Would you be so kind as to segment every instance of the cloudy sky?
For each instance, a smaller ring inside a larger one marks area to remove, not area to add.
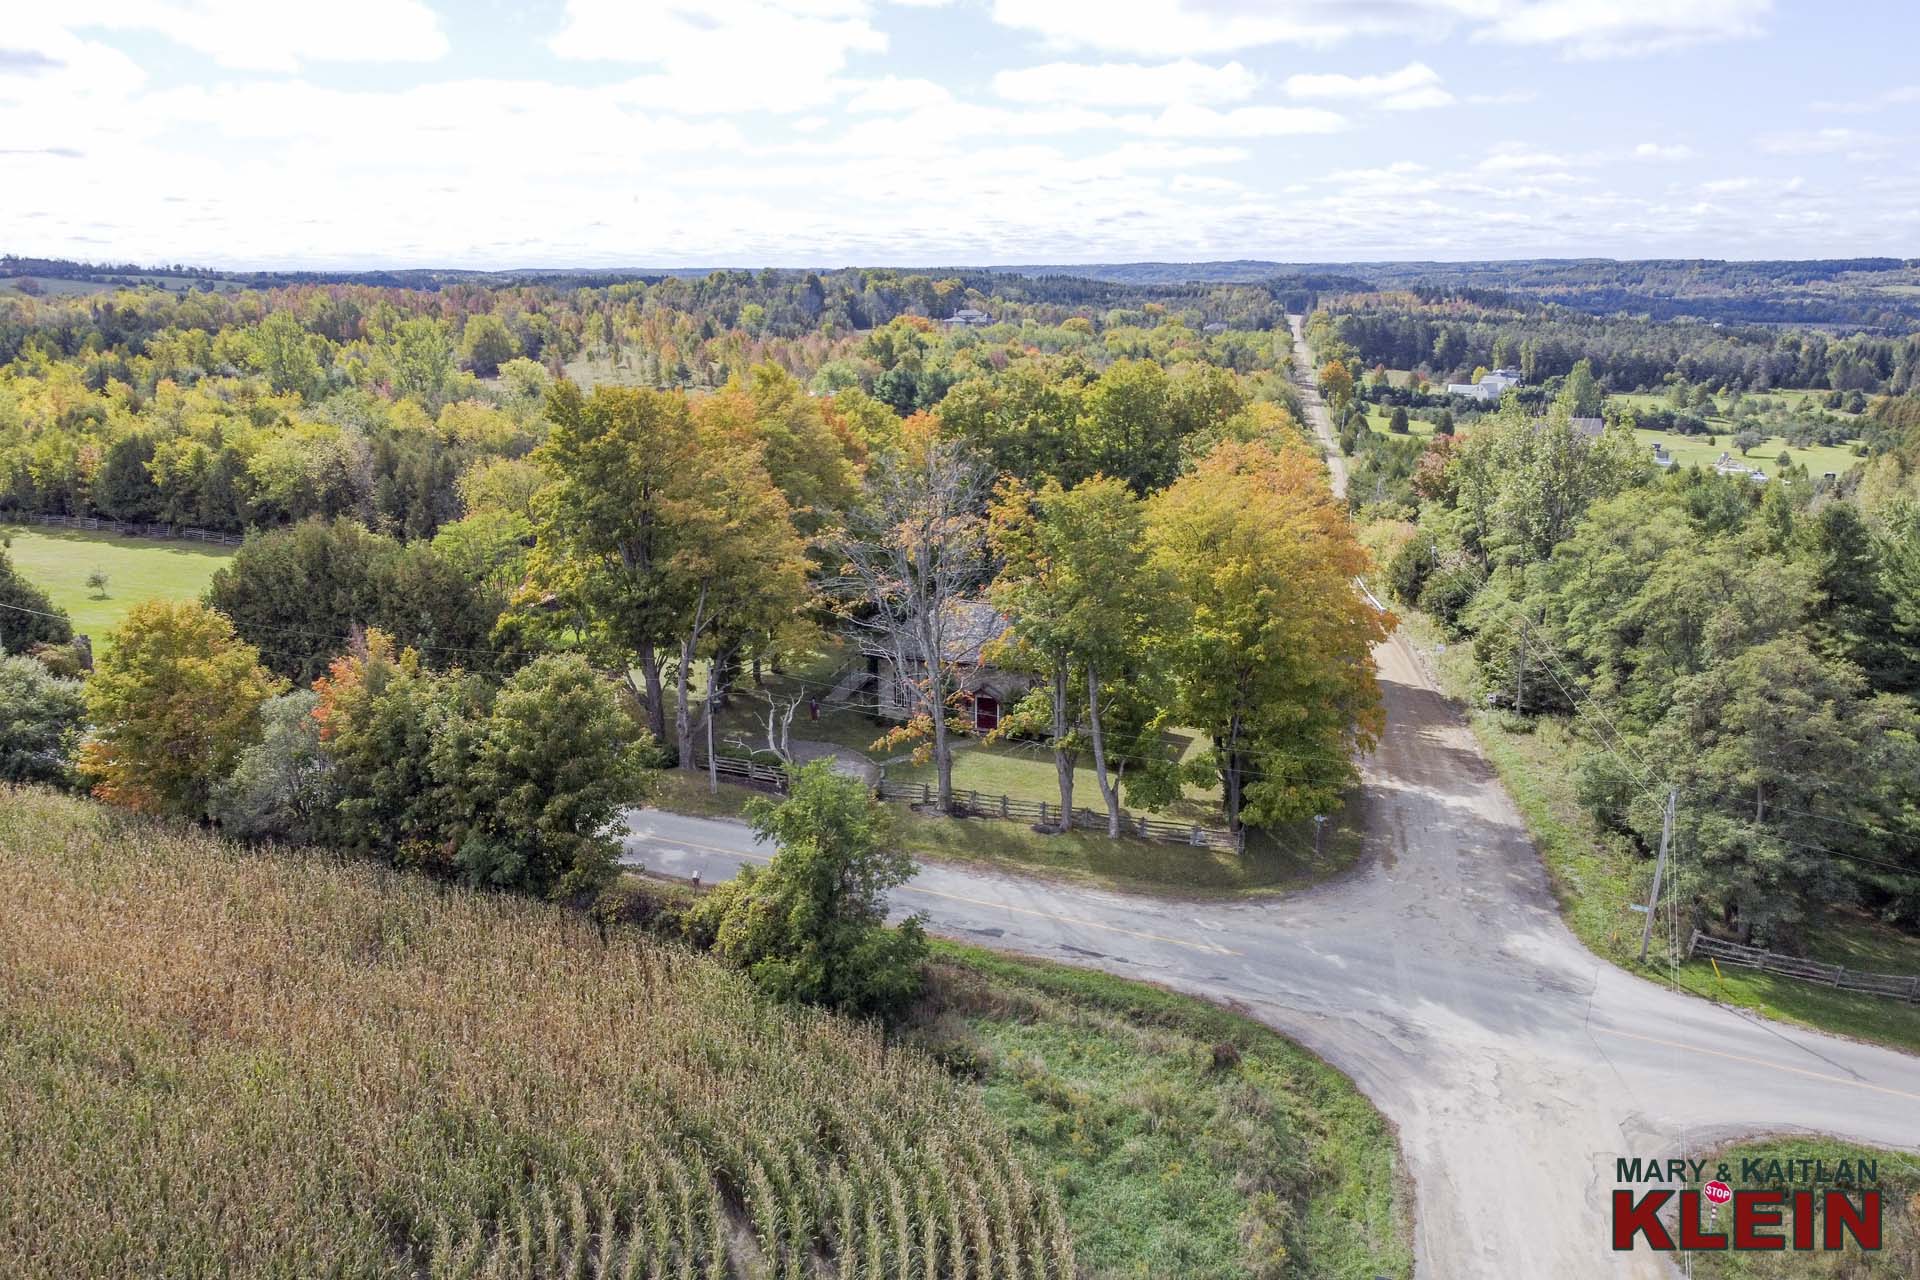
[[[1727,257],[1920,256],[1920,10],[1902,0],[1173,0],[177,0],[9,0],[0,41],[0,252],[231,266],[953,264],[1257,257],[1289,261],[1590,255]]]

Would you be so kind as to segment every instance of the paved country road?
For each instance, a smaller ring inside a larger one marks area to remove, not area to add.
[[[1103,969],[1230,1003],[1313,1049],[1351,1077],[1397,1127],[1415,1189],[1418,1274],[1438,1280],[1671,1276],[1674,1268],[1650,1251],[1611,1252],[1607,1211],[1615,1155],[1667,1159],[1746,1133],[1804,1130],[1920,1150],[1920,1058],[1775,1024],[1656,986],[1594,958],[1560,921],[1537,850],[1460,714],[1430,684],[1400,637],[1375,650],[1388,719],[1381,745],[1361,766],[1365,852],[1357,870],[1336,882],[1277,901],[1185,904],[930,862],[892,899],[896,914],[924,913],[932,930],[959,939]],[[627,860],[657,872],[716,881],[770,855],[741,824],[644,811],[628,815]],[[1301,392],[1312,426],[1329,440],[1326,413],[1310,383]],[[1297,367],[1312,376],[1295,316]],[[1331,449],[1336,489],[1344,490],[1344,461]]]

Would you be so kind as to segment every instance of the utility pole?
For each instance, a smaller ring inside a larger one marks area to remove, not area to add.
[[[1664,810],[1662,834],[1651,891],[1646,908],[1646,919],[1640,951],[1640,962],[1645,963],[1650,943],[1650,937],[1660,893],[1664,870],[1669,852],[1676,809],[1677,789],[1670,789]]]
[[[709,688],[706,703],[706,733],[710,792],[717,794],[717,762],[714,752],[713,724],[716,695],[712,669],[709,671]]]
[[[1523,615],[1520,624],[1520,628],[1516,670],[1514,702],[1516,714],[1524,714],[1524,679],[1526,659],[1527,621]]]

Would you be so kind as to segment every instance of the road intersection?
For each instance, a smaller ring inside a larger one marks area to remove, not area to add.
[[[1804,1131],[1920,1151],[1920,1058],[1774,1023],[1654,984],[1594,957],[1565,927],[1526,829],[1458,710],[1433,687],[1401,636],[1375,650],[1388,721],[1378,748],[1362,762],[1363,857],[1356,870],[1337,881],[1280,900],[1195,903],[1107,892],[952,863],[927,863],[893,899],[896,914],[922,913],[931,931],[1007,950],[1091,966],[1232,1004],[1311,1048],[1350,1076],[1396,1126],[1415,1191],[1418,1275],[1446,1280],[1498,1277],[1664,1277],[1675,1273],[1662,1255],[1611,1251],[1607,1212],[1616,1156],[1668,1160],[1744,1134]],[[655,872],[717,881],[771,855],[742,824],[642,810],[628,815],[627,860]],[[1307,409],[1324,438],[1327,423],[1315,395]]]

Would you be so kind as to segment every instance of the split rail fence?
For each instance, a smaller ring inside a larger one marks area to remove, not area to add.
[[[1122,814],[1122,834],[1154,841],[1244,852],[1244,834],[1226,829]],[[954,799],[955,814],[1044,824],[1057,822],[1062,809],[1053,803],[1015,798],[1008,795],[955,790]],[[715,759],[714,770],[731,781],[783,793],[787,786],[787,771],[780,766],[722,756]],[[937,792],[931,783],[891,781],[883,778],[874,788],[878,798],[926,806],[937,802]],[[1104,832],[1109,817],[1103,812],[1075,807],[1073,821],[1076,826]],[[704,756],[696,756],[696,767],[704,771],[709,765]]]
[[[13,523],[35,524],[106,533],[123,536],[196,541],[226,545],[239,545],[243,540],[242,535],[161,523],[124,522],[97,517],[84,517],[0,510],[0,524]]]
[[[1885,996],[1920,1004],[1920,975],[1886,975],[1852,970],[1843,966],[1783,955],[1710,937],[1694,930],[1689,941],[1688,959],[1697,954],[1710,957],[1720,962],[1819,983],[1840,989]]]

